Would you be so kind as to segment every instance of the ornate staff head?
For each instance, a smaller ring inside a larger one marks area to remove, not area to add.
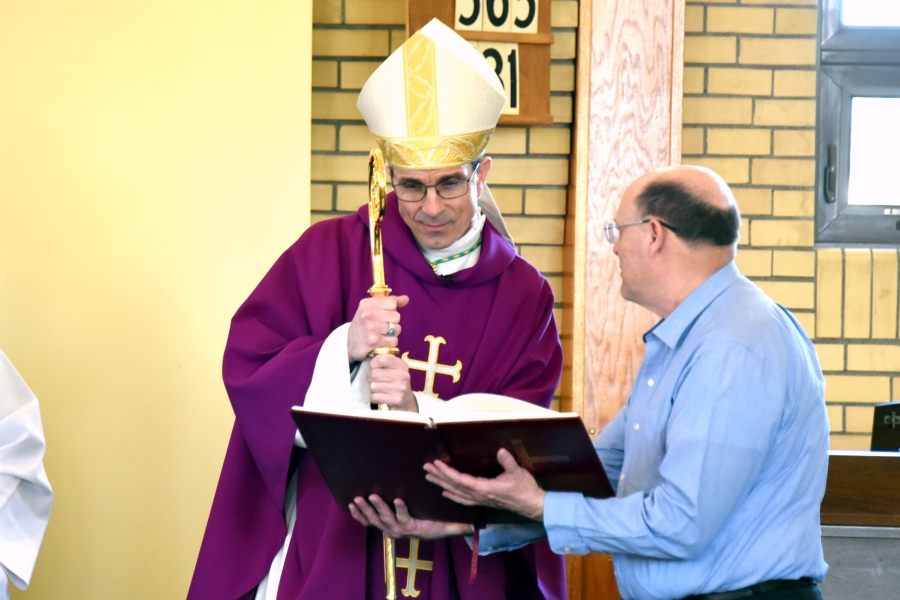
[[[386,296],[390,294],[391,290],[385,282],[381,228],[386,206],[385,197],[385,167],[382,153],[380,149],[376,148],[370,152],[368,177],[369,199],[370,240],[373,269],[373,285],[368,291],[371,296]]]

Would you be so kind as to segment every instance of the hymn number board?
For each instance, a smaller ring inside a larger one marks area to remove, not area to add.
[[[408,0],[407,34],[415,32],[435,17],[451,27],[483,54],[498,75],[506,93],[506,101],[500,120],[500,124],[552,124],[549,108],[549,78],[551,33],[550,28],[550,0]]]

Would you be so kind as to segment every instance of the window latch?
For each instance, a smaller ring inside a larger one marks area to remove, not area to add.
[[[837,175],[837,144],[829,144],[827,150],[827,163],[824,172],[824,195],[826,203],[834,203],[836,199]]]

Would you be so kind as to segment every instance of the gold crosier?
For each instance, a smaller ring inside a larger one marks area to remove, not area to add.
[[[369,203],[370,239],[373,273],[373,285],[367,292],[373,297],[389,296],[391,289],[385,283],[381,228],[386,209],[385,194],[385,167],[381,149],[375,148],[370,152],[368,177],[369,185]],[[383,543],[386,595],[386,600],[397,600],[396,569],[396,551],[393,539],[384,533]],[[371,355],[394,354],[398,352],[397,348],[380,347],[373,350]],[[388,406],[381,404],[379,410],[390,410]]]

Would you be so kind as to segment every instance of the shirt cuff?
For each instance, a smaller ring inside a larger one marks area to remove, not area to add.
[[[521,548],[534,542],[545,538],[547,534],[541,522],[531,524],[509,525],[497,525],[489,526],[479,532],[479,555],[484,556],[499,552],[511,551]],[[473,535],[465,535],[465,540],[471,549],[473,546]]]
[[[582,555],[590,553],[590,547],[583,541],[576,523],[576,514],[577,504],[585,502],[585,497],[581,494],[570,492],[548,492],[545,496],[544,502],[543,525],[546,530],[548,540],[553,551],[558,554],[573,554]]]

